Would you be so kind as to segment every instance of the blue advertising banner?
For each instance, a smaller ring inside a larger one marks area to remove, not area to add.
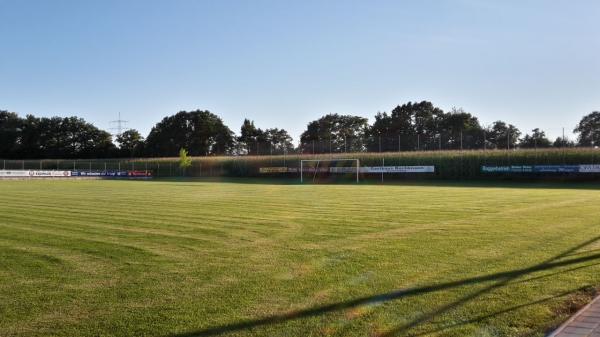
[[[579,165],[537,165],[535,166],[534,167],[534,172],[545,173],[578,173],[579,171]]]
[[[84,176],[91,177],[127,177],[128,175],[128,171],[71,171],[71,176],[75,176],[75,177],[79,176],[84,177]]]
[[[516,166],[482,166],[481,169],[483,173],[600,173],[600,165],[550,165]]]

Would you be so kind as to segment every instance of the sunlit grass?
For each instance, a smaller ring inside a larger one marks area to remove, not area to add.
[[[565,304],[581,294],[581,289],[600,285],[600,189],[583,185],[477,185],[444,184],[378,185],[303,185],[261,184],[256,180],[220,181],[0,181],[0,336],[170,336],[174,335],[277,336],[388,336],[399,335],[466,336],[543,336],[545,331],[566,317]]]

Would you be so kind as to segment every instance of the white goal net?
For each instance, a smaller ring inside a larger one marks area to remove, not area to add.
[[[313,182],[328,181],[340,176],[345,177],[349,177],[359,183],[360,162],[359,159],[312,159],[310,160],[301,160],[300,165],[300,178],[302,183],[309,181]]]

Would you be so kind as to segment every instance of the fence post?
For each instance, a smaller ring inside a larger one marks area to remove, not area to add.
[[[383,155],[382,160],[382,164],[381,179],[382,184],[384,180],[384,174],[385,162],[385,158]]]
[[[484,128],[483,133],[483,148],[485,152],[487,150],[486,139],[486,133]]]

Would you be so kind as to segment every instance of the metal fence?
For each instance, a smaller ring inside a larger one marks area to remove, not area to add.
[[[467,150],[512,150],[522,148],[534,149],[555,148],[570,148],[575,147],[575,142],[563,137],[550,141],[530,138],[527,143],[519,142],[518,135],[505,134],[501,135],[479,132],[466,132],[461,131],[453,133],[423,134],[382,134],[366,137],[355,137],[343,135],[333,135],[329,137],[306,140],[302,140],[297,147],[286,146],[264,142],[254,141],[247,144],[239,144],[235,150],[236,154],[261,155],[281,155],[285,153],[312,154],[343,153],[374,152],[405,152],[428,151]],[[592,141],[591,147],[595,146]]]
[[[128,159],[96,159],[58,160],[54,159],[32,160],[22,160],[0,159],[0,170],[55,170],[60,171],[67,170],[88,172],[109,171],[142,171],[151,172],[154,177],[169,177],[192,176],[200,177],[221,176],[226,175],[226,171],[223,164],[218,162],[210,163],[206,163],[197,158],[192,161],[192,165],[185,169],[179,167],[177,158],[154,160],[151,158],[132,158]]]

